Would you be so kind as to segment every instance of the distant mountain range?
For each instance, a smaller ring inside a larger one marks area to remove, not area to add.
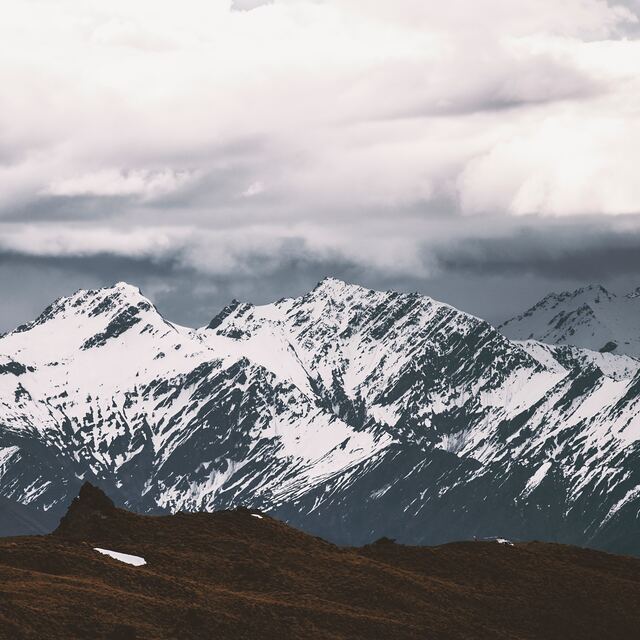
[[[136,288],[123,283],[58,299],[35,320],[0,338],[0,496],[58,518],[86,479],[102,487],[122,505],[143,513],[211,510],[243,505],[258,508],[303,529],[339,543],[362,544],[385,535],[406,542],[431,544],[477,536],[552,540],[640,554],[640,460],[640,378],[633,331],[634,298],[619,300],[600,288],[553,296],[497,330],[486,322],[423,295],[374,291],[328,278],[307,294],[260,307],[235,301],[199,330],[169,323]],[[567,314],[566,333],[551,334],[547,328],[559,312]],[[590,324],[570,312],[587,304],[599,321]]]
[[[554,344],[572,345],[592,350],[640,356],[640,288],[623,296],[618,296],[601,286],[589,286],[572,292],[552,293],[521,315],[509,320],[500,326],[500,330],[508,337],[521,340],[533,339]]]

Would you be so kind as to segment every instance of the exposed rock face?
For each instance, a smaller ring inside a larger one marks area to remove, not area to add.
[[[118,505],[146,513],[211,510],[242,505],[258,508],[339,543],[363,544],[384,536],[411,543],[435,543],[478,536],[557,540],[639,554],[640,462],[639,361],[627,356],[530,341],[512,341],[485,322],[425,296],[373,291],[328,278],[306,295],[262,306],[233,302],[204,329],[188,329],[168,323],[136,288],[122,283],[111,288],[79,292],[54,303],[37,319],[0,339],[0,495],[59,517],[86,480],[106,490]]]
[[[112,500],[100,489],[85,481],[78,495],[72,502],[54,533],[56,535],[80,539],[89,539],[100,535],[104,530],[108,520],[116,515],[117,510]]]

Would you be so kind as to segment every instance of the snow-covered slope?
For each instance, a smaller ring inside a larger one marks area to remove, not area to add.
[[[244,504],[266,510],[303,528],[341,542],[360,543],[385,534],[409,542],[435,542],[473,536],[538,537],[640,552],[636,539],[640,473],[636,459],[640,434],[638,362],[633,358],[569,347],[510,341],[485,322],[425,296],[373,291],[328,278],[306,295],[259,307],[234,301],[201,330],[188,329],[167,322],[135,287],[122,283],[106,289],[79,292],[55,302],[38,319],[0,338],[0,496],[54,513],[63,508],[85,479],[101,485],[124,505],[144,512],[212,509]]]
[[[552,344],[571,345],[596,351],[611,352],[640,357],[640,289],[623,296],[618,296],[608,291],[601,286],[589,286],[575,291],[549,295],[521,315],[507,321],[498,328],[509,338],[522,340],[533,339]]]
[[[320,407],[306,389],[295,386],[280,370],[277,336],[272,336],[275,373],[265,368],[258,357],[249,361],[235,339],[217,335],[208,330],[197,332],[168,324],[137,289],[121,283],[110,289],[78,293],[53,304],[36,321],[5,336],[0,342],[6,365],[18,373],[2,377],[2,413],[7,469],[1,480],[8,495],[49,508],[59,501],[63,477],[78,481],[90,477],[113,483],[126,499],[174,509],[199,509],[212,507],[214,498],[232,477],[238,478],[238,490],[258,480],[257,468],[265,470],[261,490],[273,494],[295,490],[376,452],[389,437],[357,431]],[[24,440],[46,446],[46,457],[20,445]],[[17,481],[17,473],[31,475],[33,482]],[[247,352],[251,355],[257,343],[249,340]],[[77,488],[64,486],[65,499]],[[249,465],[252,471],[245,479],[241,470]]]

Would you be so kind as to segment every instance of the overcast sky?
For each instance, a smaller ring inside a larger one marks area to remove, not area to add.
[[[56,296],[125,279],[140,286],[168,318],[189,325],[202,325],[232,298],[261,302],[303,292],[327,274],[374,287],[422,291],[496,322],[519,311],[549,291],[597,281],[620,291],[640,286],[640,6],[633,0],[620,4],[598,0],[283,0],[109,0],[3,0],[0,19],[0,267],[0,331],[32,318]]]

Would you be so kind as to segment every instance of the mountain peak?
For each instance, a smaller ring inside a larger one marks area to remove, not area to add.
[[[136,305],[143,302],[151,306],[150,302],[143,296],[139,288],[124,282],[119,282],[111,286],[95,289],[79,289],[69,296],[60,297],[47,307],[36,320],[20,329],[37,325],[64,311],[71,310],[75,313],[87,312],[91,315],[96,315],[116,306],[129,305]]]
[[[615,298],[615,294],[611,293],[603,286],[599,284],[591,284],[576,290],[571,294],[573,298],[584,296],[594,296],[594,300],[597,304],[602,297],[606,300],[611,300]]]
[[[137,298],[145,298],[138,286],[130,284],[124,281],[120,281],[108,287],[105,287],[96,291],[101,292],[108,292],[119,293],[124,296],[128,297]]]
[[[124,282],[119,282],[111,286],[95,289],[79,289],[70,296],[58,298],[50,305],[33,321],[18,327],[10,334],[20,334],[39,327],[49,326],[51,321],[63,320],[71,318],[83,318],[110,323],[123,314],[130,316],[138,316],[143,313],[154,312],[160,316],[154,306],[141,292],[139,288]]]
[[[322,295],[333,299],[342,298],[348,298],[357,295],[363,295],[375,293],[372,290],[357,284],[349,283],[334,277],[326,277],[318,283],[310,293],[312,295]]]
[[[640,351],[638,339],[640,335],[640,323],[637,312],[637,300],[640,296],[640,289],[625,296],[618,296],[599,284],[592,284],[572,291],[550,294],[522,314],[503,323],[499,328],[506,336],[512,339],[524,340],[532,339],[556,345],[570,345],[597,351],[614,351],[629,355],[638,355]]]
[[[528,311],[542,307],[549,307],[554,308],[560,304],[580,299],[588,299],[589,302],[599,303],[601,299],[609,301],[617,297],[600,284],[591,284],[569,291],[565,291],[559,293],[555,292],[547,295]]]
[[[148,302],[147,298],[143,295],[139,287],[123,281],[121,281],[109,286],[103,287],[98,289],[80,290],[73,295],[88,298],[116,298],[121,301],[136,304],[142,300]]]
[[[86,530],[87,525],[100,527],[100,522],[107,519],[117,511],[113,501],[99,488],[86,481],[82,486],[77,497],[72,502],[55,532],[59,535],[73,534]]]
[[[72,504],[75,504],[77,508],[97,510],[105,512],[112,511],[115,507],[113,501],[99,488],[89,482],[85,482],[82,486],[77,497]]]
[[[327,276],[321,280],[317,283],[313,290],[342,290],[347,287],[356,285],[350,285],[346,282],[335,277]]]

